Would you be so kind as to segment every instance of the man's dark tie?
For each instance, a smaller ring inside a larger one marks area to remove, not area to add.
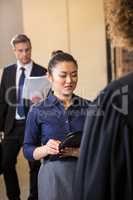
[[[20,117],[24,117],[25,116],[24,107],[24,101],[22,97],[23,88],[25,77],[25,72],[24,74],[25,68],[21,67],[21,73],[18,86],[18,103],[17,101],[18,104],[17,111]]]

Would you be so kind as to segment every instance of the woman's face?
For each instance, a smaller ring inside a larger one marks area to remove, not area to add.
[[[78,78],[78,70],[76,65],[72,62],[68,62],[64,61],[65,62],[60,62],[56,64],[54,68],[52,69],[52,73],[53,74],[49,75],[49,79],[52,83],[52,87],[55,95],[59,97],[71,96],[76,87]]]

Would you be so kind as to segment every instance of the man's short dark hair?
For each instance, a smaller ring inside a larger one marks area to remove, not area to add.
[[[29,38],[24,34],[18,34],[16,35],[12,38],[11,43],[12,47],[15,47],[16,44],[21,43],[27,43],[28,42],[31,46],[31,42]]]

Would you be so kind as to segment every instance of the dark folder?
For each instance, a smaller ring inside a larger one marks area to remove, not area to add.
[[[59,145],[59,150],[60,150],[66,147],[73,147],[77,148],[80,147],[81,138],[82,136],[82,132],[80,131],[76,131],[78,132],[71,132],[67,134],[65,138]]]

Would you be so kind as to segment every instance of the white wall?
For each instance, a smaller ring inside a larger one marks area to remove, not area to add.
[[[0,68],[2,68],[7,64],[14,62],[15,60],[14,56],[11,49],[10,43],[11,39],[15,34],[23,32],[23,28],[22,13],[22,9],[21,0],[0,0]]]
[[[31,38],[33,46],[33,58],[40,63],[46,66],[50,55],[51,51],[58,49],[62,49],[71,52],[75,57],[78,61],[79,65],[79,81],[77,93],[88,98],[89,97],[95,96],[100,89],[103,88],[106,83],[106,67],[105,44],[105,32],[104,21],[103,4],[103,0],[55,0],[57,1],[49,0],[41,0],[37,1],[33,0],[22,0],[23,4],[23,16],[24,30]]]
[[[95,96],[100,89],[103,88],[106,83],[106,72],[105,37],[105,30],[104,19],[103,4],[103,0],[70,0],[69,2],[70,24],[71,52],[77,57],[79,64],[79,75],[80,73],[79,82],[79,88],[78,90],[81,95],[86,97],[91,96]]]

